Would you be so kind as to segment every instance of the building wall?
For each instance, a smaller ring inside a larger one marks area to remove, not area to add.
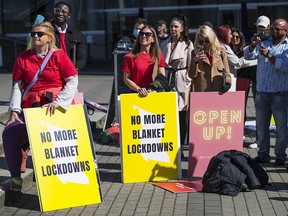
[[[228,24],[234,27],[240,28],[248,39],[256,30],[254,24],[259,15],[265,15],[269,17],[273,20],[280,17],[287,19],[287,13],[285,9],[288,5],[288,1],[249,1],[249,3],[245,0],[224,0],[220,1],[206,0],[144,0],[69,0],[73,9],[70,24],[75,26],[83,32],[86,38],[87,44],[87,53],[89,61],[98,60],[103,60],[108,61],[112,60],[112,52],[116,48],[118,40],[124,35],[128,35],[132,30],[136,17],[145,17],[151,25],[154,25],[158,19],[164,19],[169,24],[170,20],[181,13],[186,15],[189,21],[189,29],[192,40],[197,29],[204,21],[209,21],[215,26],[222,24]],[[1,35],[15,38],[15,39],[24,41],[27,34],[31,29],[36,15],[53,11],[54,4],[60,0],[27,0],[23,1],[13,0],[0,0],[0,31]],[[247,9],[244,14],[242,9],[244,5]]]

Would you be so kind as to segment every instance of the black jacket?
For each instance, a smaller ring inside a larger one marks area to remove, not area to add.
[[[81,31],[68,25],[68,27],[65,36],[66,52],[73,63],[73,47],[76,47],[76,62],[75,67],[79,70],[83,69],[85,67],[86,63],[86,55],[85,40],[83,35]],[[55,29],[56,45],[59,49],[60,47],[60,35],[56,28]]]
[[[235,150],[227,150],[219,153],[211,158],[206,171],[203,177],[203,192],[212,192],[220,194],[235,196],[241,191],[247,191],[245,190],[250,189],[260,188],[268,184],[269,177],[265,170],[247,154],[243,152]]]

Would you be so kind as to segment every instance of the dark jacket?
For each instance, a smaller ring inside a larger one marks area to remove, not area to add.
[[[268,184],[269,177],[265,170],[247,154],[243,152],[235,150],[225,150],[212,157],[209,163],[206,171],[203,177],[203,192],[212,192],[220,194],[235,196],[241,191],[247,191],[245,190],[250,189],[260,188]]]
[[[85,67],[86,63],[86,55],[85,40],[83,35],[82,32],[77,29],[73,27],[68,25],[68,27],[65,36],[66,52],[69,57],[74,64],[73,55],[73,47],[76,47],[76,62],[75,67],[79,70],[83,69]],[[60,37],[59,33],[55,27],[56,46],[59,48],[60,48]]]
[[[155,80],[151,83],[149,84],[148,89],[154,90],[158,92],[169,92],[170,90],[169,84],[167,79],[164,75],[160,74],[158,74],[155,78]]]

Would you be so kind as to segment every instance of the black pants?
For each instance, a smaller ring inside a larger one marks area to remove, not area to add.
[[[180,135],[180,139],[181,145],[185,144],[185,140],[187,133],[188,135],[187,130],[187,124],[186,115],[187,111],[179,111],[179,119]],[[187,139],[188,141],[188,137],[187,135]]]

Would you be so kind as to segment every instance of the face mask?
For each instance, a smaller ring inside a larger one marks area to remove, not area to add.
[[[139,29],[134,28],[133,30],[133,34],[136,38],[137,37],[140,31]]]

